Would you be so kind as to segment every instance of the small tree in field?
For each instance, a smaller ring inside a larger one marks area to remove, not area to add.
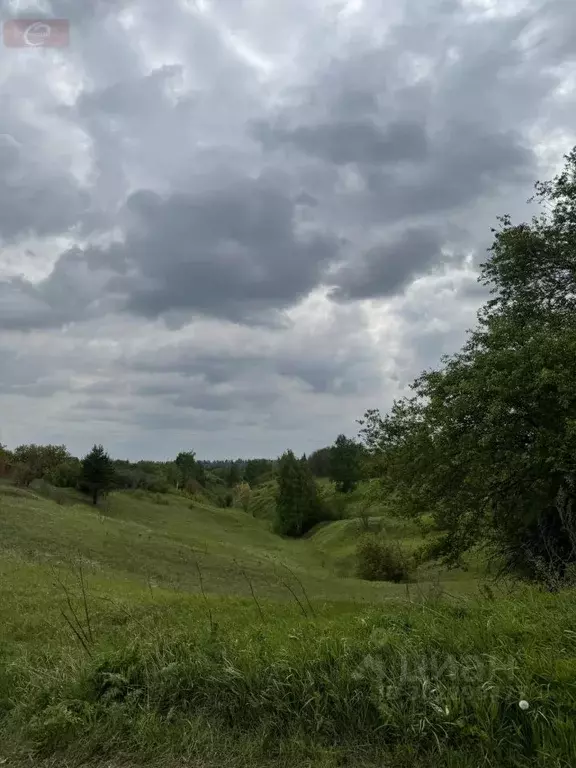
[[[86,455],[82,462],[81,485],[92,494],[92,504],[96,505],[101,494],[110,490],[113,486],[115,474],[113,462],[105,451],[102,445],[94,445],[90,453]]]

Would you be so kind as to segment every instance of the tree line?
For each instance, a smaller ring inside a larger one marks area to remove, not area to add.
[[[236,504],[247,512],[253,488],[277,480],[280,490],[277,496],[279,513],[283,520],[277,520],[276,530],[287,535],[300,535],[328,514],[316,493],[315,477],[332,478],[341,492],[348,493],[354,489],[361,477],[362,468],[360,458],[365,449],[357,442],[340,434],[333,445],[297,460],[290,450],[277,460],[265,459],[203,461],[198,459],[194,451],[180,452],[173,461],[131,461],[112,459],[102,445],[94,445],[90,452],[81,459],[72,456],[64,445],[23,444],[12,451],[0,445],[0,475],[8,476],[18,485],[26,487],[39,479],[59,488],[75,488],[90,495],[93,504],[97,504],[103,495],[113,490],[142,490],[157,493],[179,492],[191,494],[208,490],[224,507]]]

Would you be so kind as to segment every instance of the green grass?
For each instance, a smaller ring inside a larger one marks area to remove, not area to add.
[[[476,586],[481,564],[473,563],[468,571],[436,572],[422,568],[411,586],[370,583],[352,578],[351,558],[362,527],[354,518],[323,525],[299,542],[273,536],[266,518],[172,496],[117,493],[99,510],[67,491],[54,502],[49,489],[21,490],[2,484],[0,492],[0,759],[10,765],[39,765],[244,767],[429,766],[570,766],[576,764],[576,602],[572,592],[549,596],[527,588],[481,600]],[[390,538],[412,551],[422,540],[418,528],[387,518],[373,518]],[[517,705],[522,698],[531,704],[526,712]]]

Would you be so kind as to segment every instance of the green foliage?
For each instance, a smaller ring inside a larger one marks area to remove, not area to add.
[[[58,466],[70,460],[71,456],[64,445],[45,445],[28,444],[17,446],[12,455],[12,460],[17,470],[18,482],[24,485],[29,485],[32,480],[44,478],[50,473],[56,470]]]
[[[357,574],[360,578],[370,581],[390,581],[396,583],[409,581],[411,569],[409,559],[402,550],[398,542],[390,542],[375,534],[367,533],[358,542],[356,552]]]
[[[338,490],[343,493],[349,493],[354,490],[362,476],[361,463],[362,446],[352,439],[348,438],[341,433],[337,438],[334,445],[330,448],[329,459],[328,475],[336,484]]]
[[[204,467],[196,460],[194,451],[180,452],[176,458],[175,463],[178,473],[179,487],[188,490],[196,491],[198,485],[204,486],[206,480]]]
[[[236,501],[240,506],[244,512],[247,512],[249,508],[252,494],[250,486],[247,482],[243,482],[236,486],[234,490],[234,496]]]
[[[94,445],[90,453],[85,456],[82,462],[82,470],[80,483],[83,488],[91,493],[93,504],[96,505],[101,494],[110,490],[114,487],[115,477],[115,472],[113,463],[109,456],[104,450],[103,445]]]
[[[4,445],[0,444],[0,477],[7,475],[12,464],[13,460],[13,456],[12,452],[7,449]]]
[[[44,477],[50,484],[58,488],[76,488],[80,482],[82,471],[82,467],[81,463],[77,458],[69,457],[68,459],[60,463],[46,473]]]
[[[331,458],[331,447],[325,447],[315,451],[307,457],[313,476],[320,478],[327,478],[330,476]]]
[[[28,464],[22,462],[14,463],[12,474],[12,478],[17,487],[28,487],[37,476],[36,474]]]
[[[251,488],[254,488],[265,480],[273,470],[274,463],[270,460],[264,459],[251,459],[246,464],[244,471],[244,478]]]
[[[227,469],[226,473],[225,478],[226,483],[229,488],[234,488],[241,482],[242,476],[237,462],[232,462]]]
[[[576,292],[576,150],[568,157],[565,171],[554,182],[536,185],[539,199],[550,207],[548,212],[526,224],[515,226],[504,216],[480,278],[494,296],[479,314],[479,323],[460,352],[444,360],[443,368],[423,373],[413,384],[414,396],[395,403],[391,413],[383,417],[376,411],[368,411],[363,422],[366,443],[376,460],[385,490],[403,513],[414,516],[431,513],[443,534],[433,553],[453,562],[478,544],[486,545],[503,568],[525,577],[540,579],[543,569],[561,579],[576,556]]]
[[[276,512],[275,529],[277,533],[288,536],[297,537],[301,536],[324,518],[325,514],[314,479],[305,456],[298,460],[292,451],[288,451],[279,459],[278,470],[278,488],[276,502]]]

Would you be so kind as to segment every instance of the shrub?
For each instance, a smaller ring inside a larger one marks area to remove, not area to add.
[[[398,544],[392,544],[375,535],[365,534],[358,543],[356,552],[357,568],[357,577],[370,581],[389,581],[397,583],[408,581],[410,577],[410,565],[409,561]]]
[[[80,480],[82,469],[82,465],[78,459],[72,458],[60,463],[48,472],[44,477],[51,485],[60,488],[76,488]]]
[[[17,487],[28,487],[35,478],[36,476],[32,468],[28,464],[22,463],[18,463],[14,465],[12,478]]]

